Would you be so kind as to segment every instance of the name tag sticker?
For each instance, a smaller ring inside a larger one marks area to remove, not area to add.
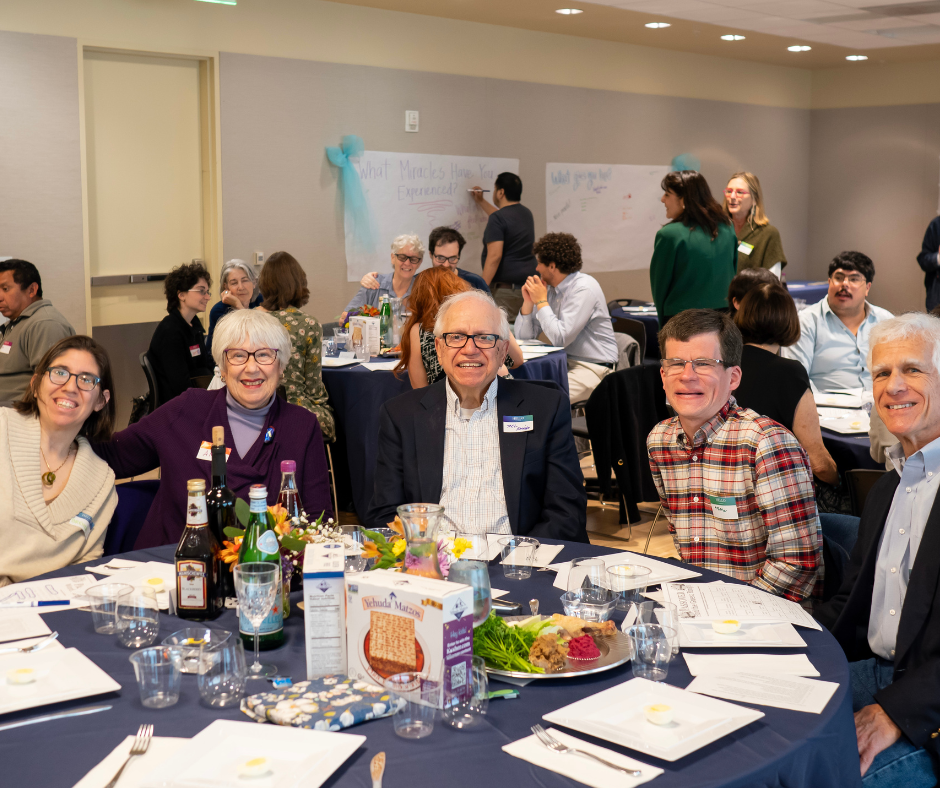
[[[70,524],[82,530],[86,539],[87,539],[94,525],[93,520],[90,516],[84,513],[80,513],[69,520]]]
[[[738,248],[737,246],[737,251],[746,255],[749,256],[753,250],[754,246],[750,244],[744,242],[740,242]]]
[[[504,433],[515,433],[532,431],[534,427],[533,415],[526,415],[522,416],[503,416],[503,429]]]
[[[731,497],[724,497],[708,495],[708,497],[714,516],[723,520],[734,520],[738,519],[738,515],[736,505],[735,498]]]
[[[201,350],[199,345],[194,345],[189,348],[192,357],[196,357],[201,355]]]
[[[212,459],[211,449],[213,444],[209,441],[203,441],[197,454],[197,459],[211,461]],[[232,449],[227,447],[226,450],[226,462],[227,462],[231,453]]]
[[[12,342],[8,341],[0,345],[0,353],[7,354],[11,353],[12,347]]]

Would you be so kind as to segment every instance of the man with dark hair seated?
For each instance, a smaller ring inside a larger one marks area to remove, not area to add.
[[[828,272],[829,290],[826,298],[800,311],[801,336],[797,343],[781,350],[781,355],[798,361],[805,367],[816,390],[823,391],[863,388],[871,391],[872,381],[865,362],[868,351],[870,331],[878,322],[893,317],[889,311],[871,304],[867,300],[875,273],[873,262],[868,256],[856,251],[845,251],[836,256],[830,264]]]
[[[450,227],[440,226],[431,231],[428,246],[432,263],[436,267],[446,268],[453,271],[473,288],[490,294],[490,290],[485,280],[479,275],[457,267],[466,241],[460,232]]]
[[[572,403],[587,400],[603,378],[613,370],[618,358],[618,349],[604,295],[596,279],[581,272],[582,262],[580,245],[573,235],[566,233],[548,233],[533,245],[537,261],[537,275],[529,277],[522,289],[523,304],[513,329],[517,339],[535,339],[543,332],[553,346],[565,348],[567,355],[569,394]]]
[[[713,310],[693,309],[674,316],[659,332],[663,384],[669,403],[678,415],[657,425],[647,438],[650,466],[678,552],[684,562],[702,566],[750,583],[755,587],[800,603],[822,590],[822,535],[818,520],[809,461],[796,438],[776,421],[738,406],[732,394],[741,380],[742,334],[728,316]]]
[[[76,333],[66,318],[43,295],[41,277],[35,266],[28,261],[17,259],[0,261],[0,311],[9,321],[0,330],[0,407],[5,407],[20,399],[27,390],[35,368],[49,349],[59,341]]]

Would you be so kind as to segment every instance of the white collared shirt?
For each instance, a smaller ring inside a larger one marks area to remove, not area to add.
[[[498,379],[491,383],[480,407],[472,411],[464,410],[448,379],[446,383],[447,410],[446,414],[443,481],[440,504],[445,507],[444,518],[457,533],[511,533],[503,486],[496,400]]]

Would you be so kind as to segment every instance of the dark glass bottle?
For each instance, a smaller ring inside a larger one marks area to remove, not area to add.
[[[267,493],[265,485],[252,485],[249,491],[250,514],[244,538],[240,550],[238,563],[261,562],[268,562],[277,566],[279,580],[273,608],[260,625],[259,650],[267,650],[279,647],[284,643],[281,571],[281,562],[280,549],[276,533],[269,525],[267,514]],[[254,629],[246,617],[240,613],[239,620],[239,632],[246,648],[254,648]]]
[[[187,521],[175,554],[177,609],[178,618],[191,621],[204,621],[216,619],[224,611],[224,599],[222,595],[220,561],[220,546],[209,527],[206,507],[205,480],[188,480]]]
[[[292,460],[281,461],[281,469],[282,477],[279,495],[278,503],[287,510],[289,519],[299,518],[304,511],[296,481],[296,462]]]
[[[221,547],[227,538],[223,530],[228,527],[238,527],[235,506],[236,497],[226,484],[226,469],[227,453],[224,441],[224,427],[218,426],[213,428],[212,465],[212,487],[206,495],[206,502],[209,526]],[[222,593],[224,598],[235,598],[233,565],[222,562],[221,567]]]

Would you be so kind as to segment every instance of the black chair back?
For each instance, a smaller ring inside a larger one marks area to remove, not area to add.
[[[638,305],[647,305],[651,302],[645,299],[627,298],[620,298],[607,302],[607,307],[610,314],[613,310],[627,306]]]
[[[149,352],[142,352],[139,357],[140,364],[146,377],[149,389],[148,396],[149,412],[154,412],[160,403],[159,394],[157,389],[156,376],[152,362],[149,356]]]
[[[646,348],[646,328],[642,321],[629,318],[611,317],[614,332],[628,335],[634,338],[639,343],[640,357],[640,364],[645,360]]]
[[[869,493],[874,485],[887,471],[883,470],[861,469],[846,470],[845,478],[848,489],[852,516],[860,517]]]

